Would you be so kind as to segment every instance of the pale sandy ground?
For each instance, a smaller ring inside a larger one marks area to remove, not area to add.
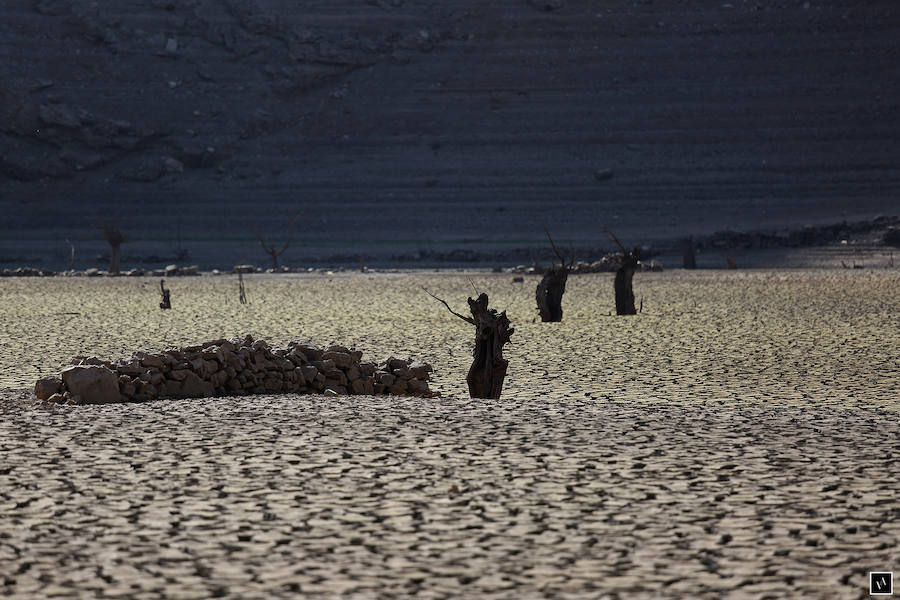
[[[462,273],[248,277],[249,306],[239,305],[233,277],[170,280],[174,310],[159,311],[154,279],[6,279],[0,286],[0,483],[0,594],[15,598],[71,597],[166,598],[384,597],[505,598],[865,598],[868,570],[900,571],[900,358],[900,270],[702,271],[636,275],[635,288],[644,313],[627,319],[612,316],[611,274],[573,277],[564,300],[565,320],[559,324],[532,323],[534,277],[519,285],[508,275],[473,273],[472,282],[510,315],[516,330],[508,350],[510,370],[502,401],[472,401],[464,393],[473,331],[420,291],[421,284],[462,310],[473,287]],[[373,357],[408,354],[435,364],[436,399],[271,396],[74,407],[36,407],[24,401],[36,376],[57,372],[70,357],[83,353],[105,357],[249,332],[280,344],[294,337],[355,345]]]

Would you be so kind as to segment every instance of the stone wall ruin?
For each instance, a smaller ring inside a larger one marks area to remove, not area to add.
[[[76,357],[60,376],[40,379],[35,386],[35,394],[40,402],[70,404],[96,404],[143,401],[168,398],[186,398],[284,393],[340,395],[355,394],[385,394],[430,397],[437,395],[429,389],[428,380],[433,368],[428,363],[392,357],[378,363],[362,361],[362,352],[337,345],[321,348],[302,341],[290,341],[285,349],[270,347],[265,340],[255,340],[249,335],[244,338],[219,339],[188,347],[171,347],[160,353],[135,352],[131,358],[110,362],[91,357]]]

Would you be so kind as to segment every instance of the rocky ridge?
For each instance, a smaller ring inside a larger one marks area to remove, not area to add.
[[[271,348],[265,340],[255,340],[249,335],[243,338],[219,339],[188,347],[171,347],[160,353],[135,352],[131,357],[111,362],[92,357],[76,357],[60,376],[43,378],[36,382],[34,390],[38,401],[54,404],[100,404],[172,398],[188,398],[283,393],[323,393],[327,395],[365,394],[370,395],[385,394],[430,397],[438,395],[429,389],[428,380],[433,368],[428,363],[402,358],[389,357],[379,363],[362,361],[362,352],[337,345],[322,348],[302,341],[290,341],[285,349]]]

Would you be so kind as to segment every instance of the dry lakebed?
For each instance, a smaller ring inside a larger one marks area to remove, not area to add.
[[[634,317],[615,317],[611,273],[569,277],[562,323],[535,323],[534,278],[479,272],[349,273],[244,277],[250,304],[239,304],[237,276],[168,279],[173,310],[158,309],[158,279],[11,278],[0,281],[0,596],[11,598],[610,598],[866,598],[870,571],[900,571],[900,270],[775,270],[638,273],[634,290],[644,309]],[[441,397],[267,395],[76,406],[36,405],[30,391],[38,377],[56,374],[77,354],[108,359],[247,333],[280,346],[292,339],[356,347],[369,359],[409,355],[435,366],[430,385]],[[509,371],[501,400],[469,400],[465,383],[474,331],[422,291],[423,286],[462,313],[474,287],[489,294],[493,308],[506,309],[516,331],[506,349]]]

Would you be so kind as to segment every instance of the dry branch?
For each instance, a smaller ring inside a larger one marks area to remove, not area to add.
[[[423,291],[425,291],[428,295],[437,300],[445,305],[449,312],[463,320],[473,325],[477,324],[472,318],[466,317],[452,310],[452,309],[446,301],[436,296],[427,290],[426,288],[422,287]]]

